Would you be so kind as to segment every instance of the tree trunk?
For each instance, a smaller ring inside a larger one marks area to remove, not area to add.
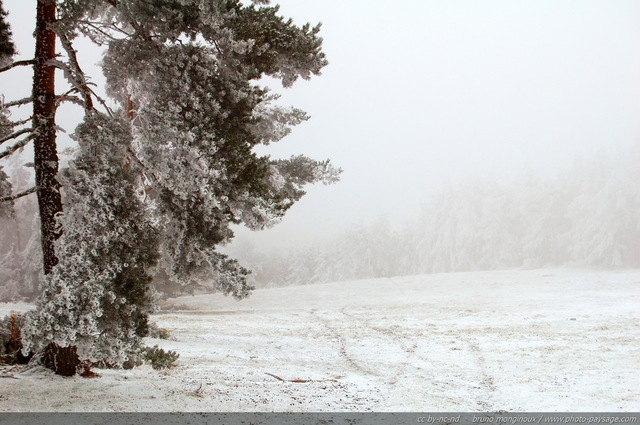
[[[81,368],[81,363],[77,354],[77,350],[75,346],[63,347],[58,346],[57,344],[51,343],[46,347],[43,362],[44,366],[56,372],[56,374],[64,376],[74,376]]]
[[[56,16],[56,5],[55,0],[38,0],[37,6],[36,43],[34,74],[33,97],[34,112],[33,117],[36,136],[34,144],[34,158],[37,192],[41,225],[41,238],[44,273],[49,274],[58,261],[55,253],[54,242],[61,235],[56,225],[56,215],[62,211],[62,206],[59,183],[57,181],[58,163],[55,116],[56,111],[55,98],[55,68],[49,63],[56,56],[56,36],[49,26],[55,22]]]
[[[38,0],[35,36],[36,41],[33,92],[33,122],[36,135],[34,143],[34,154],[35,174],[41,226],[41,239],[44,273],[49,274],[58,262],[54,244],[61,234],[56,222],[56,216],[63,211],[59,184],[57,180],[58,164],[55,117],[56,113],[55,94],[55,67],[49,62],[56,57],[56,35],[50,26],[56,21],[56,0]],[[52,343],[47,346],[44,359],[45,365],[61,375],[70,376],[75,374],[80,363],[76,351],[76,347],[61,347]]]

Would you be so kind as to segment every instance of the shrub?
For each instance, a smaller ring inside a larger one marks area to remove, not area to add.
[[[149,323],[148,328],[148,337],[162,339],[166,340],[170,339],[170,331],[164,328],[160,328],[156,323]]]
[[[175,363],[179,357],[179,354],[174,351],[166,351],[162,349],[156,345],[153,347],[146,347],[144,350],[144,359],[149,362],[154,369],[165,369],[170,368],[175,366]]]
[[[14,313],[10,315],[0,319],[0,362],[11,364],[26,364],[30,360],[31,356],[24,356],[21,351],[23,347],[20,330],[24,324],[24,316],[19,314]]]

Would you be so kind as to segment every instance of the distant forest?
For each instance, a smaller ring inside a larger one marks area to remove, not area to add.
[[[236,241],[226,251],[251,270],[250,283],[259,288],[310,284],[323,282],[433,273],[518,268],[571,267],[640,268],[640,155],[634,154],[620,160],[604,157],[576,163],[569,169],[553,177],[526,176],[506,184],[489,179],[481,179],[447,187],[426,202],[420,215],[401,223],[393,222],[393,217],[379,220],[372,224],[354,225],[325,241],[310,241],[307,245],[276,252],[256,250],[247,239]],[[16,215],[0,217],[0,301],[31,299],[37,294],[40,278],[39,226],[34,197],[25,197],[15,202]],[[16,191],[29,187],[30,172],[14,160],[4,171],[10,174]],[[164,288],[159,278],[158,292],[176,296],[175,288]]]
[[[488,179],[480,179],[457,185],[451,185],[426,202],[420,215],[403,223],[392,223],[393,218],[380,219],[373,224],[353,226],[330,240],[293,248],[288,252],[260,252],[246,240],[233,246],[232,254],[246,267],[252,270],[251,282],[257,287],[296,285],[335,281],[433,273],[519,268],[570,267],[640,268],[640,155],[634,154],[622,159],[614,159],[603,156],[589,161],[578,161],[562,174],[545,178],[529,175],[507,184]]]

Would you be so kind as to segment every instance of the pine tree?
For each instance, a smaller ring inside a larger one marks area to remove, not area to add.
[[[40,238],[39,223],[37,215],[37,203],[34,197],[25,196],[13,201],[0,202],[0,210],[9,213],[4,215],[5,219],[0,218],[0,238],[3,242],[0,246],[0,301],[33,301],[37,295],[42,273],[42,258],[40,246]],[[7,159],[5,169],[8,176],[3,196],[12,197],[12,191],[22,192],[31,186],[33,177],[22,156],[14,155]]]
[[[5,10],[3,6],[2,0],[0,0],[0,66],[7,62],[17,53],[14,44],[12,40],[12,34],[8,23],[6,18],[8,14]]]
[[[241,299],[252,291],[246,280],[247,270],[217,250],[234,237],[230,224],[243,224],[256,231],[276,224],[289,208],[304,195],[304,185],[316,182],[333,183],[340,173],[326,161],[317,161],[301,156],[278,161],[254,153],[253,147],[278,141],[309,116],[297,109],[274,106],[276,97],[258,83],[264,75],[279,79],[286,88],[299,79],[318,75],[327,62],[321,50],[320,26],[298,26],[278,15],[278,7],[269,7],[267,0],[244,6],[239,0],[142,2],[135,0],[37,0],[36,58],[7,65],[2,71],[29,64],[34,67],[33,97],[4,104],[4,109],[33,102],[33,122],[14,123],[7,140],[19,140],[0,154],[4,158],[34,140],[37,195],[39,200],[45,280],[42,293],[24,331],[25,350],[45,351],[49,365],[59,373],[74,374],[81,360],[119,366],[136,355],[151,307],[148,291],[151,267],[160,261],[168,278],[178,285],[194,287],[212,279],[216,289]],[[74,133],[80,147],[69,168],[58,173],[55,112],[62,102],[72,102],[84,107],[86,118]],[[82,68],[73,43],[81,35],[106,48],[103,64],[108,94],[120,105],[115,112],[94,93]],[[70,85],[66,93],[56,95],[55,70],[62,70]],[[66,55],[56,55],[56,38]],[[12,196],[24,196],[36,189]]]
[[[0,165],[0,197],[10,197],[12,192],[12,185],[7,175]],[[0,220],[13,218],[14,214],[13,204],[10,202],[0,203]]]
[[[12,57],[16,54],[15,46],[11,38],[12,34],[9,25],[6,20],[8,14],[3,7],[2,0],[0,0],[0,65],[10,61]],[[11,197],[12,191],[12,186],[7,175],[0,165],[0,198]],[[5,110],[0,110],[0,138],[3,139],[10,134],[12,127]],[[13,203],[9,201],[0,203],[0,218],[7,218],[13,216]]]
[[[38,308],[23,331],[29,345],[24,347],[37,352],[49,346],[48,353],[60,351],[49,344],[61,347],[75,347],[77,358],[65,374],[73,374],[81,359],[112,365],[121,365],[137,353],[141,337],[147,336],[148,316],[152,308],[148,292],[152,278],[148,271],[157,261],[157,231],[139,197],[134,194],[136,166],[124,166],[122,160],[130,146],[132,139],[127,119],[96,115],[85,120],[76,130],[75,137],[79,144],[79,152],[69,166],[62,174],[62,182],[66,189],[64,224],[65,230],[56,245],[60,261],[45,281],[44,291],[38,301]]]

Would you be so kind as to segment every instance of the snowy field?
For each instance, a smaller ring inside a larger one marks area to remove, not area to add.
[[[147,343],[180,352],[177,368],[157,372],[147,365],[133,370],[97,370],[102,377],[93,379],[57,377],[44,368],[0,369],[1,374],[16,376],[0,380],[0,411],[499,411],[640,411],[640,270],[620,271],[541,270],[459,273],[346,282],[256,291],[250,299],[240,302],[217,295],[176,298],[166,303],[154,320],[172,333],[172,340],[151,340]],[[12,306],[0,304],[0,313],[6,313]]]

